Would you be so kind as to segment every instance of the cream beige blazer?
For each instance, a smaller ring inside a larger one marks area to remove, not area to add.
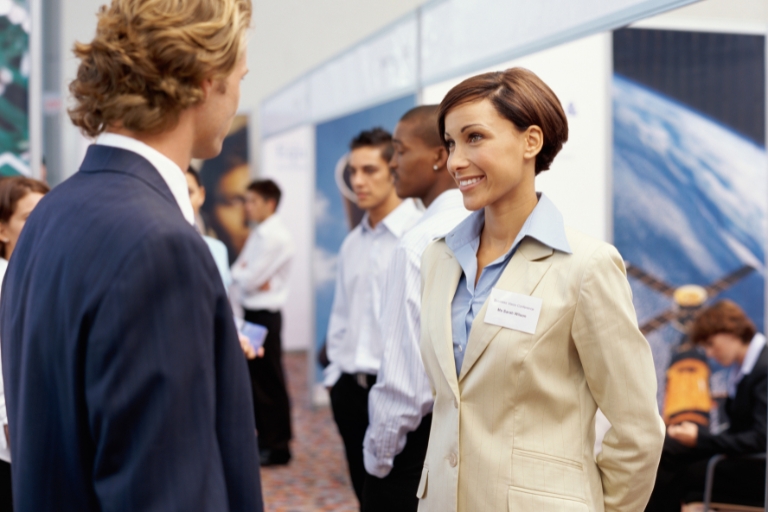
[[[452,344],[451,303],[463,270],[443,239],[435,242],[425,252],[422,263],[422,298],[421,351],[435,399],[429,446],[418,492],[420,512],[570,512],[603,511],[642,512],[652,491],[664,437],[664,427],[656,405],[656,380],[650,347],[639,330],[623,262],[616,248],[572,230],[565,230],[573,254],[558,252],[531,238],[524,239],[495,287],[543,299],[541,313],[534,335],[484,323],[487,301],[472,325],[461,372],[457,378]],[[601,455],[594,457],[595,413],[599,406],[613,425],[604,438]]]

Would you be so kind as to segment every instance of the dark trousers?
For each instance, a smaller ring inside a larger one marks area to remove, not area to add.
[[[419,500],[416,496],[422,473],[428,445],[432,417],[430,413],[423,418],[418,428],[408,434],[405,446],[402,452],[394,458],[392,471],[385,477],[380,478],[367,474],[363,493],[362,512],[417,512]]]
[[[703,500],[707,464],[712,455],[693,448],[686,447],[671,438],[666,437],[654,489],[646,512],[679,512],[683,503]],[[765,462],[761,460],[727,459],[718,464],[715,473],[712,500],[716,502],[756,506],[763,506],[765,483]]]
[[[344,444],[346,457],[353,487],[358,500],[362,505],[364,483],[367,474],[364,467],[363,456],[363,443],[366,431],[369,424],[368,409],[368,396],[371,388],[375,383],[376,377],[372,375],[365,376],[366,387],[359,385],[356,375],[343,374],[331,390],[330,396],[333,415]]]
[[[282,324],[282,313],[263,310],[254,311],[244,310],[244,319],[249,322],[261,325],[267,328],[268,332],[264,345],[264,357],[248,361],[253,397],[256,427],[258,432],[259,448],[280,451],[289,449],[289,442],[292,437],[290,406],[282,360],[281,330]]]
[[[0,511],[5,512],[12,512],[13,510],[12,488],[11,483],[11,465],[4,461],[0,460]]]

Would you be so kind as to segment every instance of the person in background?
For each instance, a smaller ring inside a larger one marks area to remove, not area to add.
[[[186,177],[190,199],[195,218],[195,226],[208,246],[220,273],[226,290],[229,289],[232,280],[229,264],[229,257],[226,245],[220,241],[205,234],[205,225],[200,214],[200,209],[205,200],[206,192],[202,184],[199,173],[190,166],[186,173]]]
[[[728,300],[722,300],[703,310],[694,321],[690,334],[691,342],[704,348],[707,356],[725,367],[730,367],[725,408],[729,423],[728,429],[719,434],[712,434],[705,428],[688,421],[669,426],[653,493],[646,510],[650,512],[678,512],[683,501],[701,501],[703,493],[707,464],[711,457],[718,454],[733,456],[766,453],[766,424],[768,383],[768,350],[765,337],[737,304]],[[765,461],[738,459],[724,459],[716,468],[712,501],[755,506],[762,506],[765,492]]]
[[[359,501],[363,503],[363,489],[366,476],[363,460],[362,446],[368,423],[368,397],[371,386],[375,383],[381,356],[381,332],[380,315],[386,270],[399,240],[420,218],[421,214],[412,200],[403,201],[398,197],[395,187],[395,175],[388,166],[394,152],[391,135],[380,127],[359,134],[350,144],[349,164],[351,184],[359,207],[366,211],[361,223],[348,234],[341,247],[338,259],[336,284],[327,337],[327,354],[331,364],[324,370],[325,384],[329,389],[334,419],[344,443],[346,456],[353,487]]]
[[[49,192],[49,188],[45,183],[25,177],[8,177],[0,180],[0,290],[9,261],[26,221],[32,211],[45,194]],[[7,511],[13,511],[11,479],[11,457],[8,430],[8,423],[2,375],[0,372],[0,422],[2,429],[0,436],[0,510]]]
[[[427,209],[419,222],[400,239],[388,268],[383,292],[380,324],[382,331],[377,352],[383,354],[375,385],[371,389],[368,406],[370,422],[364,442],[364,461],[367,474],[363,494],[363,512],[416,512],[418,505],[416,494],[426,454],[431,423],[432,394],[419,351],[421,291],[420,286],[420,270],[422,253],[430,242],[448,233],[470,213],[463,205],[462,196],[446,167],[447,154],[437,128],[437,104],[415,107],[401,118],[393,134],[394,154],[389,164],[395,175],[395,187],[399,198],[419,198]]]
[[[69,118],[96,143],[89,147],[79,171],[43,198],[28,219],[7,268],[0,307],[0,335],[13,464],[14,505],[17,512],[177,511],[263,511],[258,448],[247,370],[227,294],[210,253],[195,228],[185,173],[193,158],[208,159],[219,153],[238,109],[241,83],[247,72],[247,37],[252,11],[251,0],[187,0],[181,3],[149,0],[115,0],[100,9],[93,41],[74,45],[80,68],[70,86],[73,102]]]
[[[289,444],[292,437],[290,406],[282,357],[281,331],[282,327],[282,310],[288,299],[291,262],[295,251],[292,236],[276,212],[281,198],[281,190],[273,180],[256,180],[249,185],[246,193],[245,208],[249,221],[256,224],[249,235],[243,250],[232,267],[233,295],[239,300],[244,312],[244,320],[266,327],[268,331],[264,344],[264,358],[249,360],[249,365],[256,425],[259,435],[259,444],[262,466],[285,465],[292,459]]]
[[[200,208],[205,200],[205,188],[202,186],[199,173],[190,166],[187,170],[186,174],[190,200],[196,219],[195,226],[201,234],[208,247],[215,262],[222,279],[225,289],[229,289],[232,281],[227,248],[223,243],[216,239],[204,234],[202,219],[200,215]],[[240,334],[239,337],[242,349],[248,359],[252,359],[263,356],[263,346],[256,352],[245,335]]]

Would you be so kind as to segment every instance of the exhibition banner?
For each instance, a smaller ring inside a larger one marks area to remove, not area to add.
[[[29,43],[30,23],[29,9],[26,1],[16,0],[0,0],[0,176],[30,175],[29,120],[28,102],[30,63]]]
[[[693,396],[680,381],[697,374],[704,387],[711,385],[711,399],[723,395],[728,369],[722,369],[687,344],[688,327],[699,310],[721,299],[731,299],[742,307],[762,332],[764,328],[766,210],[768,206],[768,159],[766,155],[765,96],[765,37],[752,35],[637,29],[625,29],[614,32],[613,131],[614,242],[626,261],[640,326],[652,347],[659,385],[659,404],[667,419],[686,408],[698,410],[706,424],[709,395]],[[717,408],[713,408],[712,423],[718,423]]]
[[[346,160],[351,140],[364,130],[381,127],[391,132],[402,115],[416,105],[416,96],[411,95],[318,125],[316,126],[316,138],[315,219],[315,244],[313,262],[313,271],[315,290],[315,334],[318,351],[322,350],[327,332],[329,318],[333,301],[338,253],[344,238],[360,221],[363,214],[357,206],[345,174]],[[322,379],[322,372],[318,372],[318,381]]]

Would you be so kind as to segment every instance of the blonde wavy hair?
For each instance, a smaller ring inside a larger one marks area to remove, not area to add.
[[[113,0],[110,6],[102,6],[98,14],[98,24],[95,38],[90,44],[76,43],[74,53],[81,61],[76,78],[69,86],[75,105],[68,111],[72,122],[88,136],[95,137],[111,126],[120,126],[139,133],[160,133],[177,125],[180,112],[199,103],[204,97],[202,86],[203,80],[224,78],[230,74],[245,51],[247,30],[250,26],[252,9],[251,0]]]

